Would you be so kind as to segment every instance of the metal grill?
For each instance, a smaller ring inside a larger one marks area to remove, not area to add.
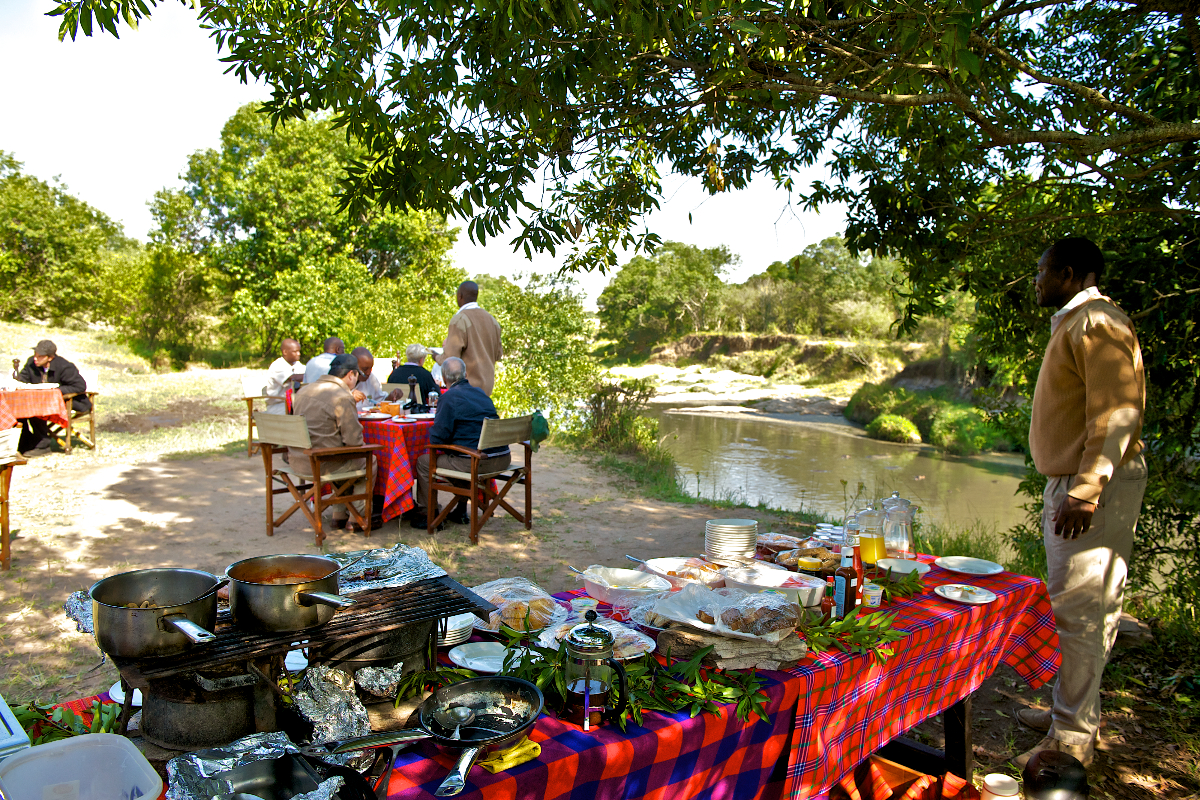
[[[485,619],[495,607],[448,576],[421,581],[400,587],[381,589],[350,596],[357,601],[356,605],[339,611],[325,625],[300,631],[280,633],[254,633],[235,628],[227,610],[219,613],[215,631],[216,639],[208,645],[199,646],[184,654],[162,658],[141,660],[113,659],[124,675],[141,677],[135,684],[140,685],[146,680],[156,680],[227,664],[283,654],[299,648],[312,648],[396,629],[409,624],[472,612]]]

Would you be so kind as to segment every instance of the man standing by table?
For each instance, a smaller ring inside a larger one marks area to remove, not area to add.
[[[452,444],[475,449],[478,445],[484,419],[499,419],[494,405],[488,396],[468,381],[466,363],[461,359],[452,356],[443,362],[443,374],[447,387],[439,401],[429,439],[431,444]],[[419,529],[428,529],[429,511],[426,507],[430,482],[430,456],[427,451],[418,457],[416,463],[416,504],[411,514],[411,527]],[[484,451],[489,456],[479,462],[479,473],[487,473],[506,470],[512,462],[510,448],[506,445]],[[449,469],[469,473],[471,469],[471,457],[444,453],[439,455],[439,465]],[[459,513],[452,513],[447,519],[457,524],[470,524],[469,513],[463,508]]]
[[[347,354],[339,354],[333,359],[327,372],[295,396],[293,414],[304,417],[309,432],[312,448],[358,447],[364,444],[363,431],[352,394],[358,382],[359,368],[357,357]],[[310,460],[301,448],[289,448],[289,465],[300,475],[311,478]],[[333,473],[361,468],[362,458],[356,458],[343,461],[323,461],[322,469]],[[332,512],[333,526],[338,529],[346,528],[348,514],[345,504],[334,506]],[[353,493],[360,494],[366,491],[367,478],[363,477],[354,484]],[[361,512],[364,504],[356,502],[354,507]]]
[[[479,286],[474,281],[465,281],[457,288],[456,299],[459,309],[450,322],[442,353],[434,357],[438,364],[444,364],[446,359],[454,357],[462,359],[466,363],[467,379],[471,385],[490,397],[494,388],[496,363],[502,359],[501,327],[494,317],[478,305]],[[450,379],[443,377],[445,385],[450,386]]]
[[[305,366],[300,360],[301,351],[299,342],[292,338],[284,338],[281,344],[281,357],[275,360],[268,369],[266,388],[266,413],[282,415],[287,413],[286,402],[286,393],[290,383],[293,390],[303,381]]]
[[[1021,768],[1042,749],[1070,753],[1086,765],[1092,760],[1101,714],[1100,683],[1117,632],[1130,553],[1147,480],[1147,470],[1140,440],[1145,400],[1143,364],[1136,333],[1129,317],[1097,289],[1105,267],[1100,249],[1084,237],[1061,239],[1041,255],[1034,288],[1039,307],[1060,309],[1051,317],[1051,334],[1034,391],[1029,442],[1032,459],[1039,472],[1047,477],[1042,521],[1048,568],[1048,587],[1056,619],[1062,659],[1053,694],[1053,711],[1020,710],[1017,715],[1024,724],[1048,734],[1036,747],[1014,760]]]
[[[327,373],[333,360],[338,355],[345,354],[344,343],[339,337],[329,337],[323,343],[323,352],[309,361],[305,369],[304,384],[308,385],[316,382],[320,376]]]
[[[88,412],[93,405],[86,395],[86,382],[73,363],[58,355],[55,343],[50,340],[40,340],[33,349],[35,353],[28,359],[23,368],[16,376],[17,381],[30,384],[57,383],[60,393],[79,395],[72,399],[69,412]],[[23,427],[17,449],[27,457],[36,457],[51,452],[52,439],[49,434],[49,425],[45,420],[37,418],[22,419]]]

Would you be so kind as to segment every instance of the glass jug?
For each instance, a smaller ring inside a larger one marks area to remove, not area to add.
[[[562,719],[580,725],[585,732],[604,723],[604,717],[615,718],[624,712],[628,697],[628,684],[623,666],[613,656],[614,635],[604,628],[594,625],[597,615],[594,610],[588,610],[585,615],[586,623],[577,626],[570,631],[565,640],[567,660],[565,674],[567,693],[565,698],[566,708]],[[613,688],[617,691],[616,704],[612,704]]]
[[[856,514],[856,520],[859,526],[859,538],[861,559],[865,567],[874,567],[877,561],[886,557],[883,535],[883,523],[885,519],[885,511],[868,508]]]
[[[884,542],[887,556],[905,559],[913,559],[912,523],[915,509],[904,500],[904,504],[894,505],[887,513],[884,525]]]

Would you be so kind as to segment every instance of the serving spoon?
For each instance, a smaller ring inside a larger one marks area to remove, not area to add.
[[[454,730],[450,738],[456,740],[461,739],[461,727],[465,725],[469,727],[470,723],[474,721],[475,715],[473,710],[465,706],[456,706],[438,710],[434,715],[435,721],[444,728],[449,729],[453,724]]]

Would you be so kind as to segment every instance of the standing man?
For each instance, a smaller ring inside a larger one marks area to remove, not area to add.
[[[429,440],[433,444],[455,444],[473,449],[477,447],[484,419],[498,419],[495,407],[490,398],[468,381],[464,361],[452,356],[443,363],[443,374],[447,387],[438,404]],[[418,457],[416,464],[416,490],[415,507],[409,513],[412,528],[427,529],[429,516],[436,516],[438,509],[427,509],[430,480],[430,454],[426,452]],[[511,451],[506,445],[484,451],[488,457],[480,461],[478,471],[482,474],[506,470],[511,463]],[[439,457],[439,466],[467,473],[471,472],[471,457],[443,452]],[[450,514],[449,521],[459,524],[470,524],[469,514],[465,507],[460,506],[458,512]]]
[[[465,281],[457,288],[456,299],[459,309],[450,322],[442,353],[435,356],[437,363],[441,364],[451,357],[461,358],[465,362],[468,382],[490,397],[494,388],[495,374],[495,364],[502,359],[501,327],[494,317],[477,304],[479,288],[474,281]],[[445,379],[446,387],[450,385],[449,379]]]
[[[287,413],[286,402],[286,391],[290,382],[293,391],[302,383],[306,367],[300,360],[301,351],[299,342],[292,338],[284,338],[281,344],[281,356],[269,366],[265,393],[267,397],[266,413],[282,415]]]
[[[313,448],[359,447],[364,444],[363,431],[352,394],[357,386],[359,374],[358,361],[353,355],[339,354],[333,359],[327,372],[294,397],[294,414],[305,419]],[[289,464],[296,473],[311,478],[311,461],[302,448],[289,448]],[[362,469],[363,458],[352,458],[341,462],[329,461],[323,463],[322,470],[328,469],[330,473]],[[334,506],[332,512],[334,528],[345,528],[349,514],[344,504]],[[355,483],[353,494],[365,493],[367,478],[363,477]],[[356,501],[355,506],[362,513],[363,504]]]
[[[304,378],[304,384],[308,385],[316,382],[320,376],[327,373],[334,358],[345,353],[344,344],[340,338],[330,337],[323,342],[323,352],[309,361],[305,369]]]
[[[1047,478],[1042,521],[1048,568],[1048,587],[1055,615],[1062,658],[1053,695],[1053,711],[1018,710],[1018,718],[1029,727],[1048,733],[1036,747],[1014,760],[1022,769],[1034,754],[1047,749],[1068,753],[1087,765],[1093,758],[1101,713],[1100,688],[1102,674],[1116,636],[1122,606],[1127,567],[1147,479],[1141,434],[1145,399],[1144,370],[1138,340],[1130,318],[1097,288],[1105,267],[1099,247],[1084,237],[1061,239],[1041,255],[1034,289],[1039,307],[1060,309],[1051,317],[1051,335],[1039,373],[1033,399],[1029,444],[1034,466]]]
[[[31,384],[46,383],[57,383],[61,394],[78,394],[72,400],[69,412],[87,412],[93,407],[86,395],[86,382],[73,363],[58,355],[55,343],[50,340],[40,340],[33,349],[34,353],[15,377],[18,381]],[[18,450],[27,457],[37,457],[51,452],[52,440],[47,422],[39,418],[22,419],[23,427],[18,444]]]

